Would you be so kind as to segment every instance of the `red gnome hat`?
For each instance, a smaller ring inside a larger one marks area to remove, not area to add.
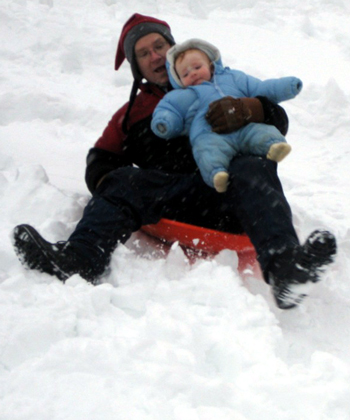
[[[153,33],[159,33],[168,41],[170,45],[174,45],[175,42],[170,30],[170,26],[166,22],[149,16],[145,16],[137,13],[134,13],[125,24],[122,29],[118,45],[115,62],[115,70],[118,70],[125,58],[129,61],[132,71],[135,80],[139,82],[142,80],[142,76],[138,69],[135,57],[134,48],[137,41],[144,36]]]

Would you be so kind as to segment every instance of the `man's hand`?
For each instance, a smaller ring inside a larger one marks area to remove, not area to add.
[[[219,100],[212,102],[209,107],[206,118],[211,127],[213,132],[220,134],[230,133],[242,127],[250,122],[264,122],[264,112],[260,101],[255,98],[243,98],[237,99],[227,96]]]

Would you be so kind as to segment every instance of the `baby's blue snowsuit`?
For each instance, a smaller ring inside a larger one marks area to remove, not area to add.
[[[287,77],[262,81],[237,70],[233,70],[223,67],[219,51],[212,45],[204,41],[195,39],[180,45],[176,45],[169,50],[167,57],[167,67],[170,81],[175,90],[167,93],[157,106],[154,112],[151,127],[157,136],[168,139],[182,135],[189,135],[194,157],[204,180],[209,186],[213,187],[213,178],[217,172],[223,171],[227,172],[229,164],[233,157],[240,153],[246,155],[250,154],[266,156],[270,147],[274,143],[287,142],[281,133],[273,126],[263,124],[251,123],[230,134],[217,134],[213,132],[205,117],[209,104],[214,101],[228,95],[234,98],[264,96],[276,103],[293,98],[301,91],[302,81],[294,77]],[[183,88],[174,68],[175,55],[190,48],[197,48],[205,52],[214,63],[215,69],[211,82],[204,82],[200,85]]]

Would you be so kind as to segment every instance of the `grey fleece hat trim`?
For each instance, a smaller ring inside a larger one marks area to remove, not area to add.
[[[210,61],[214,63],[221,59],[221,55],[219,49],[212,44],[206,41],[197,38],[193,38],[186,41],[180,44],[177,44],[168,50],[167,54],[168,68],[168,72],[170,72],[170,76],[180,87],[184,87],[175,69],[175,61],[179,54],[190,49],[197,49],[203,52],[209,57]]]
[[[164,25],[156,23],[150,22],[145,22],[137,25],[128,32],[124,41],[124,47],[125,55],[131,66],[131,70],[136,81],[141,81],[143,77],[139,71],[136,61],[135,52],[134,50],[136,42],[141,38],[151,33],[158,33],[164,37],[168,41],[170,45],[174,45],[175,41],[169,29]]]

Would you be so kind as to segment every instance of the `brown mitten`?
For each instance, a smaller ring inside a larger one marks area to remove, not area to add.
[[[207,121],[212,126],[212,131],[221,134],[230,133],[240,128],[250,122],[264,122],[264,115],[261,103],[257,98],[242,98],[238,99],[228,96],[223,98],[215,101],[210,104],[206,117]]]

